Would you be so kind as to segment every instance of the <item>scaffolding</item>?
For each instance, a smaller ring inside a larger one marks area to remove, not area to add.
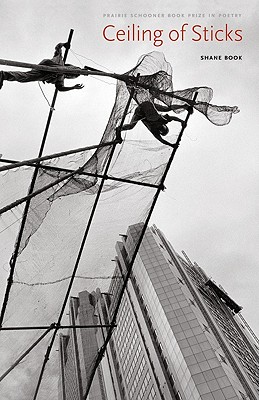
[[[33,400],[37,399],[47,364],[57,335],[60,329],[71,328],[82,328],[86,329],[102,327],[107,329],[107,334],[103,345],[99,350],[94,367],[93,367],[85,390],[84,399],[88,396],[96,370],[105,353],[107,347],[117,323],[117,317],[120,305],[130,277],[134,263],[147,227],[159,196],[165,188],[164,183],[181,141],[183,134],[192,111],[191,107],[188,111],[186,118],[175,143],[159,184],[154,184],[146,182],[140,182],[136,180],[116,177],[110,174],[110,168],[116,147],[119,143],[118,139],[113,141],[43,156],[47,137],[52,118],[58,92],[57,88],[55,90],[37,158],[20,161],[1,158],[0,172],[27,166],[33,167],[34,170],[27,195],[0,209],[0,215],[21,204],[25,204],[19,231],[14,250],[10,263],[10,269],[0,315],[0,331],[9,331],[34,330],[43,331],[39,338],[34,342],[28,348],[6,371],[0,378],[0,382],[45,338],[47,334],[51,334],[51,340],[47,347],[38,378]],[[25,227],[32,198],[61,182],[74,176],[89,176],[99,179],[99,186],[93,206],[81,240],[77,256],[57,320],[49,326],[7,326],[3,325],[11,289],[14,282],[15,270],[21,242]],[[104,184],[108,180],[122,182],[133,185],[152,187],[155,191],[154,197],[136,246],[125,277],[122,286],[114,313],[109,325],[63,325],[62,321],[68,302],[81,258],[93,221],[94,216],[99,203]],[[85,150],[90,150],[107,146],[111,148],[103,174],[96,174],[84,171],[83,167],[75,169],[60,168],[43,164],[42,162],[55,158],[78,153]],[[49,184],[36,190],[35,186],[40,168],[52,171],[61,171],[63,175]],[[81,69],[80,75],[101,75],[129,82],[129,76],[105,73],[88,69]],[[0,60],[0,64],[39,69],[43,71],[53,71],[53,67]],[[130,95],[123,114],[120,127],[122,126],[139,82],[131,77],[130,81],[131,87]],[[54,72],[61,73],[74,73],[73,69],[68,70],[64,67],[59,67]],[[74,30],[70,30],[68,41],[70,46]],[[64,55],[64,61],[66,60],[68,53],[68,47]],[[192,100],[196,101],[197,92]],[[141,85],[145,88],[149,86]]]

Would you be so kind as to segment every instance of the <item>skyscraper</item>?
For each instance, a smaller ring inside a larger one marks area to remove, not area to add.
[[[59,399],[66,400],[83,400],[85,384],[89,378],[94,361],[98,350],[97,331],[96,326],[98,322],[98,317],[95,311],[97,295],[84,292],[79,293],[79,298],[71,297],[69,314],[71,326],[79,325],[82,326],[89,326],[89,328],[70,328],[67,335],[60,334],[60,345],[59,347],[60,357]],[[102,400],[107,399],[103,381],[103,376],[101,368],[99,367],[92,383],[89,399]]]
[[[151,400],[156,399],[190,400],[259,399],[258,341],[240,314],[241,307],[196,264],[176,253],[161,231],[154,226],[147,229],[135,262],[132,274],[122,299],[117,319],[117,326],[107,348],[106,354],[95,377],[95,388],[102,388],[102,397],[92,397],[103,399]],[[81,308],[80,296],[93,301],[92,313],[98,314],[99,324],[108,324],[111,319],[118,300],[123,281],[134,249],[142,228],[142,223],[128,227],[127,234],[122,236],[123,240],[116,244],[116,266],[113,279],[108,294],[82,292],[79,296],[78,310]],[[88,342],[101,347],[106,336],[106,328],[80,330],[82,344],[84,336],[88,336]],[[82,394],[87,386],[87,373],[80,374],[82,383]],[[63,377],[71,367],[67,367],[68,360],[63,366]],[[95,358],[94,351],[88,361],[93,364]],[[84,362],[81,355],[81,365],[87,365],[87,356]],[[67,395],[63,400],[78,399]],[[73,337],[69,334],[67,349]]]

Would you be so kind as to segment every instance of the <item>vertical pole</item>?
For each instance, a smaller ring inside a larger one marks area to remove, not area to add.
[[[181,130],[167,165],[163,175],[159,186],[154,196],[153,201],[139,238],[137,243],[133,254],[129,264],[127,273],[123,283],[113,315],[111,323],[111,327],[108,331],[105,341],[98,353],[96,361],[91,374],[89,378],[84,396],[84,400],[86,400],[90,390],[94,377],[96,370],[104,355],[108,344],[111,338],[114,328],[119,310],[120,305],[125,291],[132,272],[133,266],[144,236],[145,232],[147,228],[152,214],[160,193],[164,188],[164,183],[168,172],[175,156],[177,150],[180,144],[183,134],[185,128],[192,112],[191,107],[186,117],[185,122],[185,126],[183,126]],[[197,97],[198,93],[195,93],[194,96],[193,101],[195,101]]]
[[[54,332],[49,346],[46,352],[37,385],[33,400],[37,399],[38,394],[43,377],[43,376],[50,354],[52,348],[62,319],[64,314],[65,310],[69,297],[75,277],[84,248],[89,232],[95,213],[104,184],[104,183],[107,178],[108,171],[118,142],[116,140],[112,147],[110,155],[106,165],[102,180],[101,181],[99,187],[93,207],[90,215],[88,221],[80,247],[69,284],[60,313],[57,323],[57,326]],[[126,115],[135,91],[135,86],[132,89],[122,117],[121,127],[126,117]]]
[[[20,228],[16,242],[15,247],[13,254],[9,263],[10,267],[9,278],[8,276],[6,290],[2,306],[0,317],[0,329],[2,326],[10,293],[11,287],[13,283],[13,279],[17,258],[19,254],[19,249],[21,242],[29,210],[31,199],[28,199],[25,206],[22,219]],[[41,157],[43,153],[51,120],[56,100],[58,91],[56,88],[55,90],[48,117],[45,129],[40,147],[38,157]],[[40,166],[39,165],[35,167],[31,182],[28,193],[29,195],[33,192],[38,174]],[[69,35],[68,40],[69,46],[72,39],[73,34],[73,30],[71,29]],[[68,54],[68,48],[66,48],[64,55],[64,60],[65,62]]]

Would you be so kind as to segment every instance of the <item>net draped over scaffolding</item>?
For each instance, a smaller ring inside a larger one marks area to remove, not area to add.
[[[77,258],[84,233],[101,185],[103,175],[112,153],[113,145],[108,145],[93,152],[89,150],[49,161],[40,167],[34,190],[38,190],[53,182],[53,186],[31,199],[24,230],[19,246],[13,281],[2,326],[47,326],[58,321]],[[103,292],[108,289],[113,271],[114,246],[120,234],[124,234],[128,226],[140,222],[144,223],[173,149],[154,140],[130,140],[129,134],[121,145],[117,145],[111,161],[80,261],[78,266],[70,295],[76,296],[82,290],[92,291],[99,287]],[[131,76],[139,76],[133,100],[130,105],[127,118],[131,116],[136,106],[145,100],[158,101],[167,105],[176,104],[182,105],[192,99],[194,92],[199,92],[194,108],[203,113],[209,120],[218,125],[222,125],[229,122],[236,107],[219,107],[208,104],[212,97],[212,90],[208,88],[192,88],[181,91],[173,92],[172,68],[161,53],[154,52],[142,57],[135,68],[124,75]],[[17,388],[19,388],[19,400],[33,398],[45,353],[51,339],[51,331],[46,336],[13,371],[0,382],[0,388],[3,398],[12,400],[17,398]],[[19,331],[0,331],[0,351],[1,357],[0,376],[42,335],[42,331],[35,330]],[[0,203],[3,206],[25,195],[33,168],[28,166],[0,174],[0,183],[2,187]],[[10,243],[14,243],[22,216],[23,204],[2,215],[0,219],[1,258],[1,269],[8,271],[11,249]],[[110,143],[115,137],[115,128],[121,123],[126,105],[129,99],[132,83],[117,82],[116,99],[108,122],[100,144]],[[52,351],[43,378],[37,398],[41,400],[57,391],[58,369],[58,352]],[[67,179],[69,171],[81,168],[79,172]],[[67,318],[65,313],[61,321],[67,323]],[[56,185],[57,179],[65,178]]]
[[[171,64],[165,61],[163,53],[157,52],[152,52],[141,57],[136,66],[125,75],[136,76],[140,72],[140,76],[138,82],[139,86],[136,94],[134,98],[140,103],[149,100],[153,101],[155,99],[169,106],[172,105],[179,105],[190,104],[196,110],[200,112],[212,123],[219,126],[225,125],[229,123],[233,115],[239,112],[238,106],[219,106],[211,104],[210,103],[213,97],[213,89],[205,86],[203,87],[196,87],[179,90],[174,91],[172,77],[173,74]],[[195,92],[198,94],[195,102],[192,101]],[[186,109],[180,109],[174,112],[180,113]]]

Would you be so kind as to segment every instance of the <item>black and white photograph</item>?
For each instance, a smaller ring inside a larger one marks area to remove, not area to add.
[[[0,4],[0,122],[1,126],[0,177],[0,400],[235,400],[257,400],[259,396],[259,348],[258,197],[259,193],[258,80],[258,1],[167,1],[162,2],[79,0],[75,2],[60,0],[3,0]]]

